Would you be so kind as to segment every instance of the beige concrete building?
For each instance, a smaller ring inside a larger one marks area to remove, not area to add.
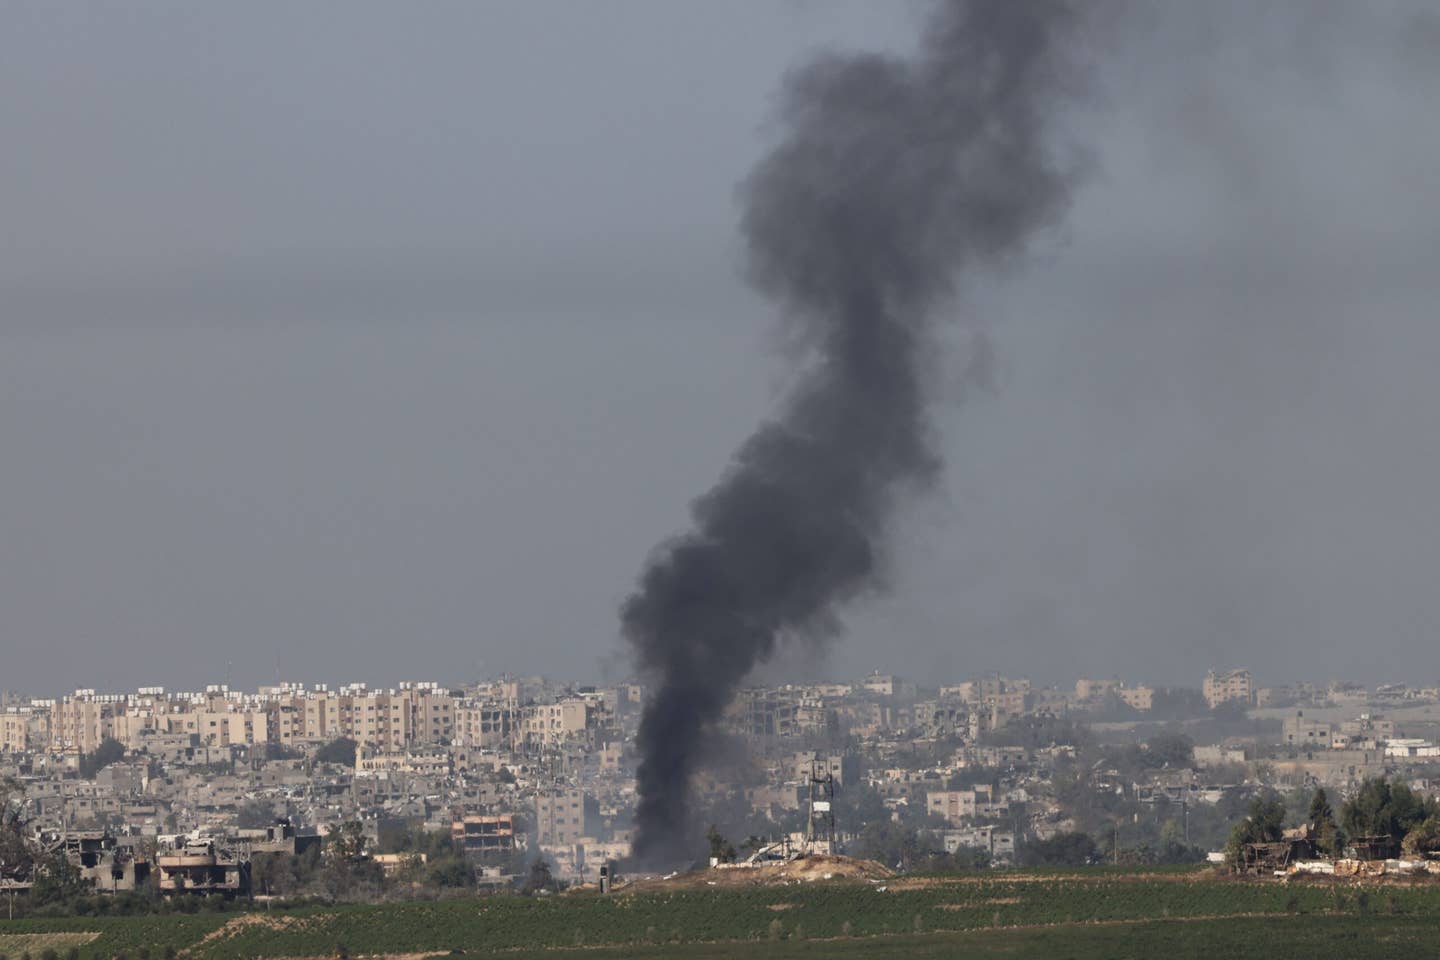
[[[1353,718],[1342,721],[1339,732],[1351,740],[1358,741],[1362,740],[1383,741],[1394,739],[1399,735],[1395,722],[1379,715],[1365,713]]]
[[[263,710],[207,711],[194,714],[196,730],[202,744],[209,746],[252,745],[269,742],[269,715]]]
[[[873,695],[885,697],[912,698],[916,695],[916,685],[893,675],[881,674],[875,671],[860,682],[860,689]]]
[[[1150,712],[1153,708],[1154,688],[1147,686],[1142,685],[1133,687],[1122,687],[1117,692],[1121,700],[1133,709],[1142,712]]]
[[[944,818],[952,826],[960,826],[966,821],[974,818],[976,811],[976,794],[974,790],[929,791],[926,798],[926,808],[928,813]]]
[[[1297,711],[1295,716],[1287,718],[1282,722],[1282,738],[1284,743],[1294,746],[1313,749],[1330,749],[1334,730],[1331,723],[1305,718],[1302,711]]]
[[[120,704],[118,698],[96,696],[93,690],[82,690],[64,698],[52,709],[51,748],[58,750],[69,749],[87,753],[95,751],[104,739],[113,735],[113,719]]]
[[[594,711],[594,705],[589,701],[575,697],[550,704],[532,704],[521,709],[521,734],[526,743],[548,746],[558,745],[575,736],[583,733],[589,727]]]
[[[451,832],[452,844],[463,854],[481,856],[492,853],[512,851],[515,846],[515,835],[513,818],[509,815],[491,816],[473,815],[452,821]]]
[[[323,688],[310,691],[288,690],[273,699],[268,706],[267,733],[271,739],[286,745],[304,741],[321,742],[344,737],[377,747],[392,749],[414,744],[434,744],[451,741],[456,735],[456,703],[450,695],[433,684],[403,684],[399,690],[373,691],[361,685],[342,687],[338,692]]]
[[[509,747],[519,728],[521,719],[520,707],[513,701],[463,701],[454,708],[454,718],[455,734],[457,741],[466,746],[488,748]]]
[[[595,819],[598,815],[598,805],[592,797],[577,789],[555,793],[538,795],[535,801],[536,817],[536,839],[541,845],[574,843],[583,837],[591,836]]]
[[[788,779],[798,781],[803,785],[808,784],[812,776],[824,777],[828,775],[832,777],[836,786],[842,786],[854,776],[854,761],[848,761],[844,754],[839,752],[799,751],[793,755],[788,773]]]
[[[1086,702],[1100,699],[1112,691],[1118,691],[1122,684],[1117,680],[1096,680],[1083,676],[1075,683],[1075,696],[1077,701]]]
[[[18,709],[12,708],[0,714],[0,752],[13,753],[25,752],[28,748],[29,740],[29,714],[20,712]]]
[[[1202,689],[1203,694],[1209,706],[1213,709],[1223,703],[1235,701],[1248,706],[1253,703],[1254,695],[1253,679],[1250,671],[1241,669],[1221,672],[1211,671],[1206,675]]]
[[[356,749],[355,771],[357,775],[372,775],[382,773],[398,773],[440,776],[450,775],[452,769],[452,758],[446,749],[424,748],[412,750],[385,749],[381,750],[358,743]]]

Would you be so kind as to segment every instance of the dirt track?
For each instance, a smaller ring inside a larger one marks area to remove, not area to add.
[[[814,855],[788,861],[778,861],[759,866],[736,865],[699,871],[668,877],[640,877],[617,886],[615,893],[632,893],[684,889],[702,889],[712,887],[740,887],[782,885],[840,880],[888,881],[893,875],[889,869],[873,861],[840,856]]]

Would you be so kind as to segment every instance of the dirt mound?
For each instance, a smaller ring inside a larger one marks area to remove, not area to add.
[[[642,892],[663,890],[776,885],[830,881],[883,881],[893,876],[892,871],[877,862],[836,855],[807,855],[784,861],[771,861],[754,865],[742,863],[664,877],[636,877],[616,888],[616,892]]]
[[[296,929],[303,929],[311,925],[312,918],[281,914],[273,915],[266,913],[249,913],[237,917],[205,935],[196,945],[197,947],[207,945],[216,941],[229,939],[238,935],[248,928],[259,926],[277,930]]]

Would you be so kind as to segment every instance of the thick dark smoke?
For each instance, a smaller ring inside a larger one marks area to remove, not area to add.
[[[897,496],[924,487],[939,467],[927,418],[924,361],[935,345],[936,313],[965,269],[1016,253],[1035,230],[1056,218],[1066,204],[1073,172],[1053,151],[1051,119],[1076,86],[1078,10],[1062,0],[945,2],[929,20],[918,53],[909,60],[878,55],[825,55],[785,78],[781,111],[783,138],[745,182],[743,225],[753,283],[780,305],[806,355],[801,381],[777,418],[764,424],[742,445],[721,481],[693,504],[694,529],[660,548],[622,609],[623,629],[654,688],[640,724],[636,858],[652,864],[684,856],[688,791],[702,733],[721,714],[747,675],[789,635],[832,636],[842,604],[880,585],[887,524]]]

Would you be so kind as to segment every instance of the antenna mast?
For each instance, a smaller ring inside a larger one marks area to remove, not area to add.
[[[812,756],[809,780],[809,812],[806,828],[805,850],[807,854],[835,855],[835,824],[833,807],[834,789],[834,777],[827,767],[823,775],[819,773],[820,761]]]

